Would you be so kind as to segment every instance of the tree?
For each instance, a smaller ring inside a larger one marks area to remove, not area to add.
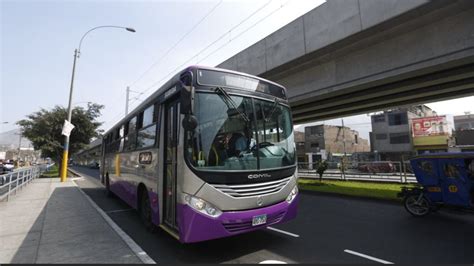
[[[317,164],[317,168],[316,171],[319,175],[320,182],[322,182],[322,177],[324,173],[327,169],[328,168],[328,164],[326,160],[319,160]]]
[[[42,109],[27,116],[27,118],[17,122],[21,129],[22,135],[30,140],[36,150],[41,150],[43,157],[49,157],[56,161],[60,165],[63,149],[64,141],[64,137],[61,133],[64,122],[67,118],[67,109],[61,106],[56,106],[50,110]],[[101,114],[100,112],[105,106],[93,103],[89,103],[86,109],[82,107],[74,107],[72,111],[72,122],[75,127],[72,131],[70,136],[69,153],[73,154],[86,146],[93,137],[98,137],[102,131],[97,128],[103,123],[96,120]]]

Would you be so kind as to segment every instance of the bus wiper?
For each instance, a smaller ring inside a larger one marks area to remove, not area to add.
[[[279,103],[278,98],[275,97],[274,99],[274,103],[270,112],[266,117],[265,115],[265,121],[268,122],[269,122],[269,121],[273,114],[276,110],[278,106]]]
[[[233,109],[237,111],[242,118],[247,122],[250,122],[250,120],[245,113],[243,113],[237,108],[236,104],[225,90],[221,87],[216,87],[214,91],[217,93],[219,92],[222,94],[220,94],[222,99],[229,109]]]

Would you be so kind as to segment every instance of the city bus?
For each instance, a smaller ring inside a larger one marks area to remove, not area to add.
[[[191,66],[178,73],[131,112],[104,134],[100,167],[101,178],[108,195],[115,195],[137,210],[144,224],[151,231],[161,228],[183,243],[190,243],[231,236],[264,228],[296,218],[299,195],[297,185],[295,149],[291,109],[288,103],[286,88],[268,80],[242,73],[223,69],[199,66]]]

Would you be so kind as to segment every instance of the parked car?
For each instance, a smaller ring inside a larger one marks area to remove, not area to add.
[[[373,173],[386,173],[395,172],[396,169],[393,163],[389,162],[371,162],[369,163],[364,163],[359,165],[357,169],[362,172]]]
[[[13,161],[9,160],[11,161],[5,161],[3,164],[3,169],[5,172],[9,172],[13,171],[14,167],[14,165]]]
[[[88,167],[94,169],[98,169],[100,168],[100,164],[97,162],[92,162],[88,164]]]
[[[0,175],[3,175],[5,172],[3,163],[4,162],[0,163]]]

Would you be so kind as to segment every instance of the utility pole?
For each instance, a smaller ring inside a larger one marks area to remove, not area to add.
[[[19,164],[20,158],[20,154],[21,144],[22,136],[22,132],[18,133],[14,133],[15,135],[19,135],[19,142],[17,152],[17,160]]]
[[[130,87],[128,86],[127,85],[126,92],[126,100],[125,111],[125,115],[129,114],[128,113],[129,103],[129,101]]]
[[[107,26],[101,26],[95,27],[86,32],[81,38],[77,49],[75,49],[74,56],[71,81],[69,94],[68,109],[68,115],[67,122],[72,125],[71,121],[72,111],[72,103],[73,89],[75,73],[76,61],[80,56],[81,46],[82,42],[88,33],[94,30],[102,28],[117,28],[124,29],[130,32],[134,32],[136,31],[132,28],[117,26],[105,25]],[[67,178],[67,173],[68,161],[69,151],[70,133],[69,131],[65,137],[62,160],[61,164],[60,181],[65,182]],[[65,127],[67,124],[65,121]]]
[[[138,94],[139,95],[133,98],[132,99],[133,100],[139,100],[139,96],[144,93],[138,91],[130,90],[130,88],[131,87],[127,86],[126,91],[126,100],[125,111],[125,115],[128,115],[129,107],[129,103],[131,99],[130,99],[130,92]]]
[[[346,152],[345,135],[344,121],[342,117],[341,119],[342,123],[342,127],[343,145],[343,153],[344,153],[343,157],[341,161],[341,168],[343,176],[343,180],[345,180],[345,166]]]
[[[18,163],[20,160],[20,155],[21,145],[22,135],[20,132],[19,136],[19,140],[18,153]]]

